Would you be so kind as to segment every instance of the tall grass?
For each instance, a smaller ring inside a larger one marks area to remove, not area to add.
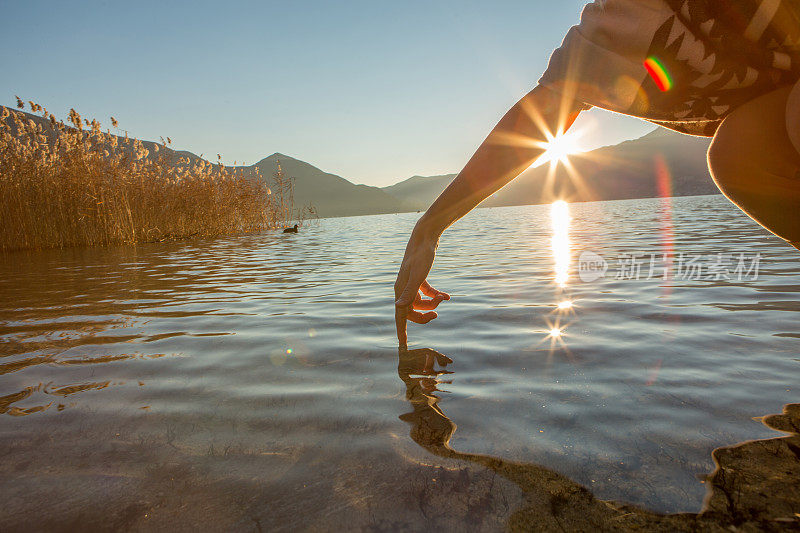
[[[29,110],[42,116],[32,116],[0,105],[0,250],[94,245],[125,244],[256,231],[281,226],[288,222],[292,209],[286,209],[285,185],[280,186],[276,195],[258,175],[247,175],[240,169],[228,169],[220,162],[214,166],[205,160],[183,157],[169,148],[169,138],[157,144],[114,135],[108,130],[102,131],[99,122],[85,120],[73,109],[70,113],[68,126],[35,102],[28,102]],[[24,109],[25,103],[17,97],[18,108]],[[111,117],[112,126],[117,127],[117,121]]]

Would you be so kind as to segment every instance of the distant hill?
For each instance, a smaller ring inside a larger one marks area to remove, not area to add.
[[[410,210],[403,201],[376,187],[355,184],[339,176],[324,172],[310,164],[282,154],[276,153],[247,168],[257,167],[261,176],[269,181],[276,169],[278,160],[285,175],[293,178],[295,202],[296,206],[313,205],[320,217],[330,217],[399,212]]]
[[[548,164],[528,170],[483,203],[482,207],[535,204],[552,202],[554,196],[564,197],[572,201],[583,201],[654,197],[662,195],[662,190],[676,196],[719,193],[708,172],[706,158],[710,139],[683,135],[660,128],[640,138],[571,157],[572,164],[582,178],[585,189],[576,188],[563,165],[559,165],[551,188],[547,187]],[[456,175],[455,174],[427,177],[416,176],[382,189],[417,209],[426,209]],[[666,178],[659,183],[659,169],[666,170]]]
[[[422,209],[426,209],[441,193],[453,179],[458,174],[445,174],[447,175],[427,176],[414,176],[391,186],[383,187],[382,190],[394,197],[404,202],[415,210]]]

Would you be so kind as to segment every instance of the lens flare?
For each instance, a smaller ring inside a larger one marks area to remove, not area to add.
[[[567,310],[572,309],[573,305],[573,301],[566,300],[558,303],[557,308],[560,310]]]
[[[646,69],[656,84],[659,89],[663,92],[670,90],[673,86],[673,81],[668,71],[662,62],[654,56],[650,56],[645,60],[644,65]]]
[[[655,156],[655,166],[659,196],[661,197],[659,212],[659,216],[661,229],[661,243],[663,263],[663,280],[662,291],[666,296],[672,293],[672,276],[674,249],[674,229],[672,217],[672,175],[665,159],[660,153]]]
[[[549,330],[549,337],[556,338],[561,337],[563,333],[563,332],[560,328],[554,327]]]
[[[546,150],[532,165],[533,168],[549,163],[554,164],[561,163],[566,164],[568,161],[568,156],[582,152],[579,141],[582,132],[577,130],[561,133],[554,136],[547,133],[547,142],[541,145]]]

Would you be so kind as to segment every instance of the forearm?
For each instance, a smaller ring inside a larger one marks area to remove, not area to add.
[[[438,237],[446,228],[469,212],[485,199],[514,179],[544,153],[547,134],[566,131],[577,116],[581,106],[573,102],[563,102],[560,95],[543,87],[537,87],[511,108],[490,133],[463,169],[431,206],[416,225],[419,231]]]

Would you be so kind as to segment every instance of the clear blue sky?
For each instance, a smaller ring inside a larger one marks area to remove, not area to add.
[[[535,84],[569,27],[577,22],[584,0],[463,1],[390,1],[178,2],[53,2],[0,0],[0,104],[13,105],[15,94],[36,101],[63,118],[71,107],[108,125],[111,114],[134,136],[148,140],[170,135],[176,148],[251,164],[274,152],[286,153],[359,183],[384,186],[416,174],[427,175],[457,172],[501,115]],[[587,148],[641,135],[653,127],[639,121],[594,110],[582,122],[591,130],[584,140]]]

